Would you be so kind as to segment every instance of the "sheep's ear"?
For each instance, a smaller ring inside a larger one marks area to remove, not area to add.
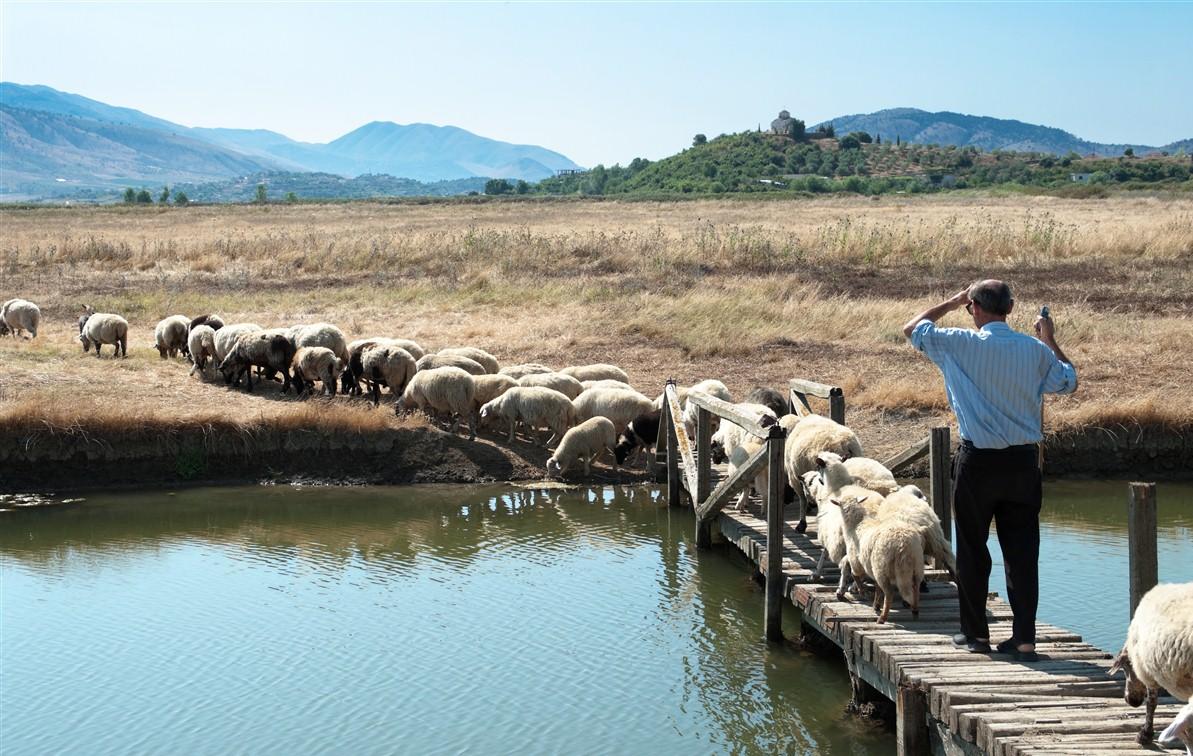
[[[838,507],[842,507],[844,503],[840,500],[836,498],[830,498],[830,502],[834,505]]]
[[[824,455],[817,455],[816,460],[817,467],[824,468],[827,466],[827,463],[823,456]]]
[[[1130,660],[1125,647],[1116,657],[1107,672],[1108,676],[1113,676],[1122,670],[1129,679],[1132,674],[1132,670]]]

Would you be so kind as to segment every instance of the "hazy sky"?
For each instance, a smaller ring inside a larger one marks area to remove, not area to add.
[[[697,131],[713,135],[768,123],[782,107],[811,124],[831,117],[899,106],[997,116],[1056,126],[1095,141],[1161,144],[1193,136],[1193,4],[676,4],[116,3],[40,3],[0,0],[0,78],[20,83],[43,84],[189,125],[268,128],[305,141],[329,141],[373,119],[455,125],[492,138],[553,148],[586,165],[663,157],[687,146]]]

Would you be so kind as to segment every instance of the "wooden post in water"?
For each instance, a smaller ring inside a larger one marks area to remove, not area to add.
[[[664,400],[662,411],[662,421],[659,433],[665,433],[668,503],[670,507],[681,507],[681,474],[679,466],[679,456],[678,445],[673,426],[675,420],[671,415],[669,403]]]
[[[924,690],[907,685],[902,685],[897,688],[896,701],[896,743],[898,756],[925,756],[930,753],[930,745],[927,718],[927,700]]]
[[[768,463],[768,480],[766,508],[767,538],[765,614],[766,637],[770,642],[783,640],[782,627],[782,610],[786,581],[782,570],[783,534],[784,452],[786,431],[780,426],[774,426],[767,441]]]
[[[1138,604],[1146,592],[1156,585],[1158,581],[1156,483],[1131,482],[1129,486],[1128,516],[1130,606],[1130,616],[1133,617]]]
[[[952,537],[952,521],[950,469],[951,463],[950,432],[948,426],[931,428],[929,447],[930,473],[930,500],[934,510],[941,522],[942,529],[947,540],[951,543]]]
[[[695,494],[696,506],[707,500],[711,492],[711,454],[712,414],[705,408],[699,406],[697,415],[696,442],[697,488]],[[697,516],[696,544],[698,548],[707,548],[711,546],[711,528],[712,520],[702,520]]]

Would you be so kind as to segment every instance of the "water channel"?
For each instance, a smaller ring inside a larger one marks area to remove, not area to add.
[[[0,503],[0,611],[0,748],[5,754],[230,753],[766,753],[893,754],[892,733],[843,714],[849,691],[843,663],[788,646],[762,643],[762,594],[731,549],[695,553],[691,512],[667,509],[651,488],[541,490],[498,487],[310,488],[279,486],[90,495],[68,505],[21,507]],[[1118,649],[1127,628],[1125,483],[1053,482],[1045,490],[1041,619],[1075,629],[1099,646]],[[1165,581],[1193,581],[1193,485],[1160,486],[1160,578]],[[1002,590],[995,541],[996,564],[992,590]],[[799,631],[792,610],[787,632]]]

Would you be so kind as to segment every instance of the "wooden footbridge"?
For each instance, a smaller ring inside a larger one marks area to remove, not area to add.
[[[838,572],[834,565],[815,575],[820,553],[815,518],[799,504],[783,507],[785,430],[779,425],[759,423],[724,402],[700,394],[687,399],[699,407],[694,447],[682,423],[671,422],[681,412],[675,385],[668,382],[660,433],[665,433],[668,500],[673,507],[691,503],[697,516],[696,546],[709,548],[715,531],[752,561],[765,580],[766,637],[773,642],[782,640],[782,608],[789,602],[800,610],[802,633],[819,635],[842,650],[858,705],[881,695],[895,704],[898,753],[999,756],[1164,753],[1163,747],[1137,743],[1145,711],[1125,705],[1122,680],[1107,676],[1113,655],[1087,643],[1073,631],[1043,623],[1037,623],[1038,662],[1016,663],[1006,654],[980,655],[953,646],[951,637],[959,629],[956,587],[942,570],[927,570],[930,589],[923,595],[918,619],[896,601],[887,623],[879,625],[868,601],[836,599]],[[1131,521],[1131,608],[1156,581],[1154,485],[1132,483],[1129,514]],[[938,428],[923,442],[885,462],[893,469],[929,455],[932,503],[951,538],[948,480],[949,454],[948,428]],[[711,462],[712,415],[737,423],[765,443],[761,449],[731,476]],[[791,407],[797,414],[811,411],[809,396],[827,399],[835,420],[844,421],[844,396],[840,389],[799,379],[791,382]],[[993,645],[1011,636],[1010,607],[993,594],[987,608]],[[766,469],[769,502],[752,495],[743,510],[726,510],[725,505]],[[1154,716],[1157,734],[1181,708],[1174,698],[1162,698]],[[806,530],[798,527],[805,514]]]

